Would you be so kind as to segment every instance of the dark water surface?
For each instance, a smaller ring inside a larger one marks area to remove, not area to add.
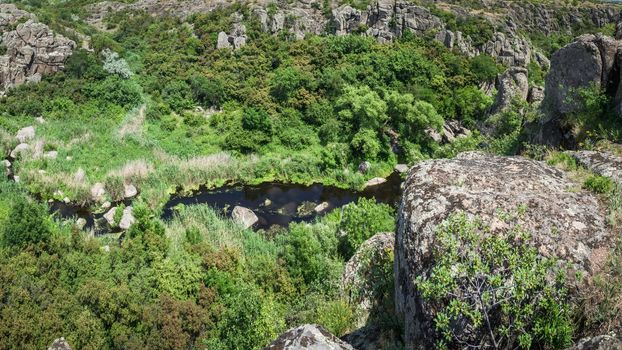
[[[252,210],[259,217],[259,222],[252,227],[256,229],[268,229],[274,225],[285,227],[292,222],[308,222],[323,214],[352,202],[356,202],[360,198],[375,198],[378,202],[388,204],[396,208],[399,204],[402,179],[397,172],[388,177],[385,183],[359,191],[347,190],[320,184],[307,185],[274,183],[265,183],[257,185],[241,185],[227,186],[215,189],[204,189],[187,196],[178,195],[174,196],[165,204],[162,216],[164,220],[170,219],[174,215],[176,207],[181,205],[188,206],[200,204],[206,204],[230,216],[234,206],[241,206]],[[74,218],[82,218],[86,220],[86,228],[94,230],[96,234],[110,233],[102,213],[94,214],[87,209],[69,203],[55,202],[50,204],[50,210],[65,219]],[[315,212],[314,208],[324,202],[328,204],[327,208],[319,214]],[[131,205],[131,201],[126,201],[124,205]]]
[[[318,215],[313,209],[318,205],[325,202],[329,205],[323,213],[356,201],[361,197],[374,198],[379,202],[388,204],[395,207],[399,204],[401,179],[400,174],[394,173],[388,178],[386,183],[372,187],[360,192],[333,187],[320,184],[307,185],[275,183],[265,183],[253,186],[249,185],[226,186],[218,189],[199,191],[189,197],[175,196],[166,204],[162,218],[167,219],[172,217],[175,207],[179,205],[186,205],[207,204],[229,216],[235,206],[241,206],[252,210],[258,216],[259,221],[253,228],[260,229],[267,229],[274,225],[286,227],[290,222],[306,222],[311,221]]]

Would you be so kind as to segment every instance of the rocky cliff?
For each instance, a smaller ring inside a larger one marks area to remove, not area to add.
[[[19,10],[13,4],[0,4],[0,29],[2,33],[1,44],[5,52],[0,57],[0,90],[4,91],[9,88],[28,82],[38,82],[43,75],[55,72],[64,68],[64,64],[76,46],[75,42],[54,33],[44,24],[36,21],[36,17],[24,11]]]

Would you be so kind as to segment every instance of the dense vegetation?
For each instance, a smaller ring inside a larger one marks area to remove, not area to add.
[[[240,228],[204,205],[184,209],[169,222],[161,222],[143,205],[134,206],[138,222],[119,240],[112,237],[93,238],[81,232],[70,222],[57,222],[48,217],[46,208],[32,199],[16,184],[2,180],[0,184],[0,320],[0,348],[42,349],[48,346],[52,339],[64,336],[77,349],[103,349],[107,348],[146,349],[200,348],[213,349],[259,349],[287,328],[303,323],[320,323],[336,334],[342,334],[352,328],[356,320],[355,305],[349,305],[339,294],[339,283],[344,262],[357,243],[348,241],[347,250],[340,248],[340,232],[353,232],[358,239],[367,239],[379,229],[393,228],[393,214],[383,206],[363,200],[342,213],[337,211],[312,224],[295,224],[267,238],[258,233]],[[375,222],[378,227],[351,226],[360,221]],[[388,289],[393,283],[378,283]]]
[[[80,41],[66,26],[91,34],[90,50],[76,49],[64,71],[9,91],[0,101],[0,151],[6,156],[16,145],[15,132],[28,124],[37,126],[31,153],[12,162],[20,183],[0,180],[0,348],[46,349],[51,340],[64,335],[76,349],[259,349],[289,327],[316,322],[340,337],[358,325],[359,309],[345,298],[340,284],[344,266],[366,239],[379,232],[395,231],[395,209],[364,198],[308,224],[295,224],[266,232],[243,229],[207,206],[181,207],[170,221],[160,221],[161,208],[172,193],[236,182],[255,183],[274,180],[303,183],[319,182],[358,190],[370,178],[387,176],[397,163],[412,163],[433,157],[451,157],[463,150],[480,149],[503,154],[515,154],[523,147],[531,156],[547,153],[541,148],[523,145],[523,125],[538,118],[537,111],[520,100],[491,119],[486,114],[494,99],[480,90],[480,84],[493,82],[502,68],[487,54],[467,59],[429,38],[407,34],[395,42],[382,44],[364,36],[310,36],[295,42],[287,31],[276,37],[262,32],[255,21],[247,21],[249,44],[238,50],[216,50],[217,33],[232,26],[231,12],[240,10],[250,18],[247,7],[238,6],[181,19],[121,11],[106,18],[106,31],[97,31],[83,23],[85,0],[73,0],[59,4],[34,0],[19,2],[61,33]],[[449,319],[468,315],[477,335],[490,330],[501,345],[516,336],[525,349],[534,344],[556,349],[569,343],[571,333],[563,283],[547,286],[543,272],[551,272],[551,261],[543,261],[529,247],[517,247],[504,238],[478,240],[472,233],[484,228],[462,218],[453,218],[439,235],[451,249],[457,242],[470,249],[468,257],[445,254],[432,281],[420,281],[423,291],[441,309],[436,326],[439,334],[447,335]],[[123,200],[124,184],[135,184],[141,192],[133,204],[137,224],[121,235],[89,236],[72,223],[49,214],[46,199],[67,200],[94,210],[101,210],[91,197],[91,187],[98,182],[105,184],[107,201]],[[448,272],[455,263],[471,275],[498,269],[509,261],[515,264],[488,280],[491,285],[513,281],[515,293],[545,293],[541,299],[522,298],[520,304],[489,305],[499,320],[518,320],[522,326],[482,328],[481,309],[458,309],[449,297],[461,277]],[[383,298],[383,312],[376,315],[387,345],[400,350],[400,328],[392,309],[393,286],[392,253],[378,259],[369,289]],[[600,91],[585,90],[586,108],[571,121],[579,134],[601,138],[618,137],[606,116],[607,102]],[[463,19],[434,8],[451,29],[469,34],[478,45],[489,39],[495,29],[482,18]],[[473,130],[479,125],[491,130],[487,137],[475,131],[469,136],[442,144],[430,137],[452,119]],[[608,178],[585,177],[584,187],[618,202],[610,220],[619,220],[619,191]],[[598,311],[583,323],[594,328],[603,323],[618,295],[611,289],[610,293],[586,302]],[[568,35],[550,38],[531,37],[535,44],[548,53],[569,39]],[[542,84],[545,71],[530,65],[530,84]],[[360,162],[370,162],[370,172],[358,172]],[[353,7],[364,8],[369,1],[351,0]],[[557,322],[553,328],[542,327],[543,318]],[[442,345],[464,341],[448,336]],[[48,151],[58,151],[56,159],[42,156]],[[558,154],[552,163],[572,161]],[[619,263],[611,262],[610,270],[620,270]],[[455,278],[444,286],[437,279]],[[475,262],[480,270],[468,270]]]

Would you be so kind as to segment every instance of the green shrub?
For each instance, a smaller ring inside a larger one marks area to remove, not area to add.
[[[477,219],[471,220],[463,213],[453,215],[440,226],[437,232],[431,258],[434,263],[430,272],[417,278],[415,282],[433,318],[439,348],[449,348],[466,346],[487,349],[516,348],[529,349],[533,348],[560,349],[567,347],[571,343],[573,329],[565,284],[565,272],[558,268],[558,260],[551,258],[543,258],[530,243],[530,235],[514,225],[500,233],[490,234],[490,229]]]
[[[11,207],[3,228],[2,233],[3,245],[5,246],[22,248],[31,244],[44,243],[50,239],[51,233],[47,217],[47,209],[45,205],[33,202],[23,197],[16,197]]]
[[[599,194],[608,194],[612,192],[615,188],[615,183],[608,177],[597,175],[591,175],[584,181],[583,186],[584,188]]]
[[[340,251],[345,258],[349,259],[363,242],[379,232],[393,232],[395,229],[395,220],[394,211],[389,205],[376,203],[374,199],[359,198],[357,202],[345,206],[342,211],[339,227],[345,234],[341,237],[340,246]]]

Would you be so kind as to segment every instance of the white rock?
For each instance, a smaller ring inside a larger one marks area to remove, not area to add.
[[[3,161],[2,159],[2,164],[7,168],[9,168],[11,166],[11,162],[9,160],[5,159]]]
[[[105,201],[107,202],[102,203],[101,208],[103,209],[107,209],[111,207],[111,203],[109,201]]]
[[[45,123],[45,119],[42,117],[38,117],[34,119],[40,124],[44,124]]]
[[[130,205],[123,210],[123,214],[119,224],[119,227],[124,230],[128,230],[131,226],[135,221],[135,219],[133,215],[133,209]]]
[[[23,128],[18,131],[16,136],[17,140],[21,143],[24,143],[34,138],[35,136],[35,130],[33,126],[29,126],[24,128]]]
[[[56,159],[58,155],[58,152],[56,151],[49,151],[44,154],[44,158],[49,159]]]
[[[330,204],[327,202],[322,202],[314,208],[314,211],[319,214],[320,213],[321,213],[328,209],[328,208]]]
[[[93,185],[90,190],[92,200],[95,201],[99,201],[104,198],[105,192],[105,184],[101,183],[98,182]]]
[[[15,177],[14,175],[14,179],[13,177],[15,183],[19,183],[20,181],[20,177],[16,175]]]
[[[86,226],[87,222],[84,218],[78,218],[75,224],[77,228],[81,230]]]
[[[255,224],[258,220],[258,218],[253,211],[247,208],[239,206],[235,206],[232,212],[232,217],[234,221],[240,224],[245,228],[249,228]]]
[[[30,146],[26,143],[19,143],[15,148],[10,154],[10,157],[14,159],[18,157],[20,155],[26,152],[30,149]]]
[[[115,206],[116,207],[112,207],[109,211],[105,213],[103,217],[107,222],[109,226],[114,226],[115,224],[114,218],[116,211],[117,207]]]
[[[70,203],[70,199],[68,197],[64,197],[63,200],[63,202],[67,204]]]
[[[137,189],[134,185],[130,184],[128,185],[124,185],[124,197],[127,198],[131,198],[137,195],[138,192]]]
[[[73,158],[71,156],[67,156],[66,159],[67,161],[71,161]]]

